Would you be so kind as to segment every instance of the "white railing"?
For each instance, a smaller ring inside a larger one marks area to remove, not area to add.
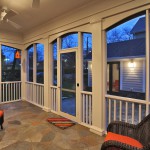
[[[51,110],[56,111],[58,111],[58,107],[57,96],[57,86],[52,86],[50,87],[51,91],[50,89],[51,93]]]
[[[121,97],[109,95],[107,95],[105,96],[106,100],[106,127],[110,122],[115,120],[118,121],[124,121],[129,123],[136,124],[140,122],[149,112],[149,110],[150,102],[148,102],[144,100],[133,99],[131,98]]]
[[[16,81],[12,82],[1,82],[0,85],[0,103],[10,102],[18,100],[21,100],[21,81]]]
[[[81,93],[82,97],[81,114],[82,122],[88,125],[92,125],[92,92],[90,92],[82,91]]]
[[[43,105],[44,107],[44,86],[43,84],[28,82],[26,82],[26,97],[27,95],[26,100],[32,103],[42,107]]]

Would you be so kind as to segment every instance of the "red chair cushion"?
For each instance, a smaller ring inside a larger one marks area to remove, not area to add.
[[[117,134],[110,132],[108,132],[107,137],[106,135],[105,141],[111,140],[112,141],[116,141],[130,145],[138,148],[143,148],[143,145],[138,141],[132,138],[125,136]]]
[[[2,117],[4,113],[1,109],[0,112],[0,117]]]

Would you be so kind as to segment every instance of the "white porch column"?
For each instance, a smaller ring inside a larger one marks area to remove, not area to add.
[[[49,81],[49,44],[48,37],[47,37],[43,39],[44,49],[44,105],[43,110],[48,111],[46,112],[50,112],[50,96],[49,92],[50,94],[49,90],[50,92]]]
[[[92,38],[93,36],[93,40],[92,59],[92,96],[93,96],[92,101],[93,101],[92,108],[92,126],[90,130],[95,133],[101,135],[105,134],[104,133],[104,116],[103,118],[104,112],[104,99],[103,94],[104,90],[103,83],[103,61],[102,44],[102,37],[101,22],[91,23],[93,33]]]
[[[22,88],[21,97],[22,95],[22,100],[27,100],[27,98],[26,93],[27,95],[26,88],[26,82],[25,84],[27,77],[27,69],[26,71],[27,63],[27,53],[25,49],[23,48],[21,52],[21,76]]]

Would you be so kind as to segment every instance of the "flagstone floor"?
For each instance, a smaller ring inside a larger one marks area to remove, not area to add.
[[[57,115],[52,113],[48,113],[44,111],[40,108],[29,103],[24,101],[23,101],[18,102],[5,104],[0,104],[0,109],[4,109],[4,113],[5,121],[3,125],[4,126],[4,130],[0,130],[0,150],[100,150],[101,144],[103,143],[104,139],[104,138],[90,132],[89,129],[78,124],[64,130],[60,129],[49,123],[45,120],[49,117],[58,117]]]

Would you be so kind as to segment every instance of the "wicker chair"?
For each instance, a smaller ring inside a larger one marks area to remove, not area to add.
[[[150,114],[144,118],[139,124],[135,125],[123,122],[117,121],[115,121],[109,124],[107,130],[108,133],[105,139],[105,141],[102,145],[101,150],[150,150]],[[137,141],[137,143],[139,142],[142,146],[143,147],[139,147],[134,145]],[[110,138],[107,138],[107,136],[110,134],[114,135]],[[119,136],[120,139],[118,140],[113,140],[116,139],[115,136]],[[121,139],[122,139],[124,138],[126,139],[124,140],[122,140],[124,142],[121,142]],[[127,139],[128,137],[128,140],[126,140]],[[106,140],[107,139],[109,140]],[[126,142],[127,141],[129,142]]]

